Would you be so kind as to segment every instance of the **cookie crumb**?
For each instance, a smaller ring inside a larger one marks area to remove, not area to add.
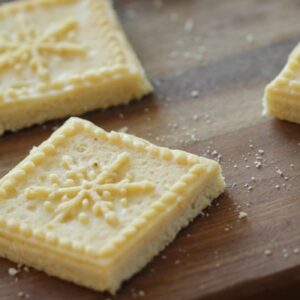
[[[12,267],[8,269],[8,274],[11,276],[16,276],[20,271],[15,268]]]
[[[283,173],[279,168],[276,172],[279,176],[283,177]]]
[[[247,217],[248,215],[246,212],[242,211],[240,212],[239,213],[239,219],[242,219]]]
[[[246,41],[249,43],[253,43],[254,41],[254,36],[251,34],[247,34],[246,37]]]
[[[195,98],[199,96],[199,91],[195,90],[194,89],[191,93],[191,95],[194,99]]]
[[[184,27],[185,31],[187,32],[191,32],[194,28],[194,21],[191,19],[187,19],[189,20],[186,20]]]
[[[267,248],[264,252],[265,255],[270,256],[272,253],[272,251],[268,249]]]
[[[120,128],[119,127],[118,132],[127,133],[129,129],[127,126],[125,126]]]
[[[258,151],[259,154],[264,154],[266,152],[264,150],[260,149]]]
[[[28,298],[26,294],[22,291],[21,291],[17,293],[17,296],[20,298],[26,298],[24,297]]]

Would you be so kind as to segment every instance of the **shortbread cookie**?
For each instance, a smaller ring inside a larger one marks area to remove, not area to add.
[[[48,120],[86,112],[91,110],[129,102],[130,100],[139,98],[152,90],[151,86],[144,73],[117,20],[109,0],[26,0],[13,3],[4,4],[0,6],[0,135],[6,130],[15,130]]]
[[[123,133],[112,132],[108,133],[89,122],[78,118],[71,118],[46,141],[31,151],[30,155],[0,181],[0,255],[18,263],[27,264],[55,276],[101,291],[107,290],[113,293],[120,287],[122,281],[129,278],[143,267],[168,244],[172,241],[180,229],[185,226],[205,208],[224,190],[224,183],[221,173],[221,168],[217,162],[181,151],[159,147],[137,137]]]
[[[290,56],[286,65],[280,74],[267,86],[265,90],[265,94],[263,102],[264,106],[264,113],[275,117],[293,122],[300,123],[300,43],[294,50]]]

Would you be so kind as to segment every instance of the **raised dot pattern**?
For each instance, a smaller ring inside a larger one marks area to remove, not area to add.
[[[70,156],[65,155],[62,159],[62,165],[66,172],[66,177],[62,182],[56,174],[50,174],[49,179],[50,177],[51,187],[41,186],[33,186],[25,190],[25,195],[28,200],[48,199],[42,204],[47,212],[54,211],[55,216],[51,221],[51,223],[66,221],[72,219],[75,214],[81,223],[85,224],[89,222],[88,214],[84,212],[87,208],[95,215],[103,218],[110,225],[118,225],[118,217],[114,210],[113,200],[117,198],[121,199],[121,205],[125,208],[128,204],[128,198],[132,195],[139,193],[148,193],[154,191],[154,184],[148,181],[132,182],[127,178],[118,181],[118,173],[129,163],[130,155],[125,152],[120,154],[109,166],[105,166],[98,172],[92,168],[82,167],[76,168],[74,159]],[[59,199],[61,201],[55,208],[53,203]]]
[[[52,56],[61,56],[59,57],[85,55],[87,50],[81,45],[72,41],[69,41],[68,37],[71,32],[74,32],[79,25],[74,19],[69,19],[57,24],[50,24],[47,30],[41,34],[21,12],[16,15],[15,30],[13,34],[5,32],[0,32],[0,71],[11,69],[18,73],[22,70],[23,65],[27,65],[35,74],[37,74],[41,81],[46,82],[50,81],[50,72],[47,57]],[[12,99],[18,98],[19,94],[22,93],[22,89],[16,89],[12,87],[6,91],[6,96]],[[60,88],[59,83],[55,83],[51,86],[54,89]],[[0,99],[4,99],[5,95],[1,94]],[[46,90],[49,84],[46,84]]]

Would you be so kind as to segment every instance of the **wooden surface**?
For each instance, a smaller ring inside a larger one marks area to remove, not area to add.
[[[208,0],[166,0],[160,9],[149,0],[116,0],[116,8],[128,35],[155,86],[154,94],[127,106],[87,114],[83,116],[108,130],[128,126],[129,132],[161,145],[182,149],[201,155],[212,157],[213,150],[222,155],[221,162],[228,187],[226,191],[207,212],[207,216],[198,218],[178,235],[175,241],[142,271],[123,286],[115,299],[253,299],[253,294],[260,294],[262,299],[285,299],[299,296],[300,254],[295,253],[300,247],[300,129],[298,125],[261,116],[261,100],[264,87],[282,68],[290,51],[300,39],[299,20],[300,1],[296,0],[277,1],[239,0],[218,1]],[[0,299],[17,299],[20,291],[30,295],[30,299],[66,299],[81,300],[108,299],[109,295],[94,292],[48,276],[32,269],[29,273],[23,271],[15,278],[8,276],[7,269],[15,264],[0,259]],[[7,134],[0,138],[0,176],[4,175],[26,155],[31,147],[44,141],[59,122],[52,122],[13,134]],[[261,170],[254,167],[255,155],[259,149],[264,150],[264,161]],[[248,218],[238,219],[239,211],[248,212]],[[194,90],[199,91],[199,96],[194,98],[190,93]],[[284,173],[285,179],[276,172],[277,167]],[[246,184],[251,185],[254,190],[248,191]],[[192,22],[194,26],[190,33],[188,28]],[[273,254],[265,255],[265,250],[270,250]]]

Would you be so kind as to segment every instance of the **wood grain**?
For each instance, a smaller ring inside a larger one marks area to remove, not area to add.
[[[261,116],[261,100],[264,87],[282,68],[290,51],[300,39],[300,32],[298,28],[300,2],[296,0],[279,1],[233,0],[220,1],[212,0],[164,0],[162,8],[156,8],[150,0],[116,0],[116,8],[128,35],[155,86],[155,92],[141,101],[129,105],[83,115],[88,119],[108,130],[128,126],[129,132],[161,145],[182,149],[201,155],[212,157],[213,150],[222,155],[221,162],[228,187],[226,193],[209,208],[204,217],[199,217],[187,228],[182,231],[171,245],[142,271],[127,282],[119,292],[116,299],[252,299],[260,293],[262,299],[286,299],[287,295],[299,300],[300,254],[293,253],[300,247],[300,154],[300,125],[275,120]],[[97,293],[51,277],[37,271],[21,272],[17,282],[7,274],[7,269],[15,264],[5,260],[0,260],[0,299],[18,299],[17,293],[21,291],[30,295],[30,299],[58,299],[89,300],[110,298],[108,294]],[[57,121],[0,137],[0,176],[4,175],[24,157],[33,146],[39,144],[50,135],[54,127],[63,122]],[[264,150],[264,162],[261,170],[254,167],[255,157],[259,149]],[[194,27],[190,33],[185,28],[186,20],[193,20]],[[248,212],[248,218],[238,219],[239,211]],[[199,97],[191,97],[192,90],[199,91]],[[276,168],[281,169],[286,179],[279,175]],[[273,251],[271,255],[264,255],[265,250]],[[245,184],[254,187],[250,192]],[[140,291],[146,293],[142,297]]]

